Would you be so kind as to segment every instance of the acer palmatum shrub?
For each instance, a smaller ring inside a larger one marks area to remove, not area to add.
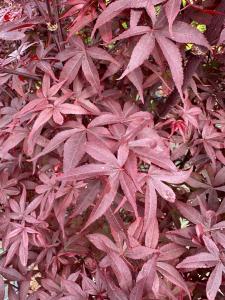
[[[106,300],[149,300],[224,299],[225,291],[225,125],[224,81],[225,1],[211,0],[80,0],[12,1],[1,1],[0,16],[0,129],[0,205],[0,235],[2,242],[2,251],[0,255],[0,299],[21,300],[83,300],[87,299]]]

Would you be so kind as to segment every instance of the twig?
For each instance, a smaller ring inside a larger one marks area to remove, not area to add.
[[[0,85],[0,90],[12,99],[16,97],[16,94],[12,93],[14,92],[9,89],[6,89],[8,88],[3,86],[1,87]]]
[[[37,75],[33,75],[28,73],[20,72],[22,71],[17,71],[12,69],[4,68],[0,67],[0,73],[4,73],[16,75],[25,77],[31,79],[38,80],[42,79]]]
[[[53,5],[55,13],[55,23],[57,24],[58,30],[57,28],[58,38],[61,46],[64,47],[63,40],[64,42],[62,28],[61,23],[59,17],[58,4],[59,4],[58,0],[53,0]]]
[[[51,9],[50,1],[49,0],[45,0],[47,8],[49,19],[51,24],[54,24],[54,19],[52,14]]]
[[[50,2],[49,0],[45,0],[48,13],[46,13],[39,3],[39,1],[38,0],[34,0],[41,14],[45,20],[48,28],[48,31],[51,32],[51,36],[52,36],[55,42],[58,49],[60,50],[60,45],[58,36],[56,35],[54,31],[55,31],[54,27],[55,25],[54,18],[51,11],[51,7]],[[59,25],[57,24],[56,24],[57,26]]]
[[[34,1],[38,8],[41,14],[44,18],[46,21],[48,17],[44,10],[39,3],[39,1],[38,0],[34,0]]]
[[[45,0],[47,8],[49,19],[50,21],[50,25],[48,25],[49,28],[53,27],[53,30],[50,30],[54,39],[56,44],[59,51],[61,50],[61,48],[59,40],[59,35],[55,33],[57,32],[55,31],[59,32],[58,23],[55,22],[55,19],[52,13],[50,2],[49,0]],[[55,8],[57,11],[57,4]]]

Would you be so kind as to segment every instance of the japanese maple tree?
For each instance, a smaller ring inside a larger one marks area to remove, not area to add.
[[[0,226],[1,251],[0,256],[0,300],[104,300],[189,300],[221,300],[225,298],[225,79],[225,0],[0,0]]]

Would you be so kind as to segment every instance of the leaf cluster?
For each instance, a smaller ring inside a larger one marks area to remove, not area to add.
[[[0,255],[0,299],[26,300],[150,300],[224,299],[225,287],[225,105],[224,63],[225,55],[225,5],[224,1],[140,0],[46,0],[18,1],[2,0],[0,11],[0,235],[2,251]]]

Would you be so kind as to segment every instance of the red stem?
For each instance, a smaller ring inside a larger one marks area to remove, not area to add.
[[[15,70],[2,67],[0,67],[0,73],[4,73],[16,75],[25,77],[30,79],[39,80],[40,80],[40,77],[37,75],[35,75],[19,71],[17,71]]]

